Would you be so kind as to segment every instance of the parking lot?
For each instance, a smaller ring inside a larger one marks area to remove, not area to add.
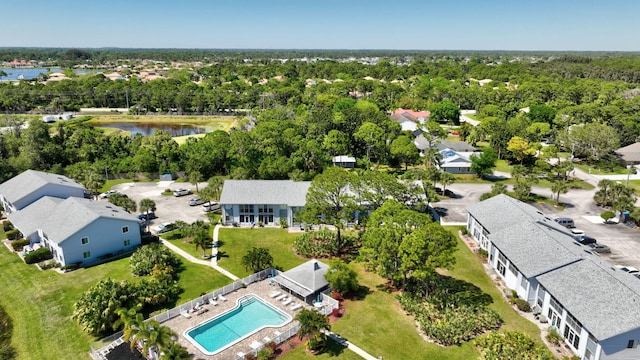
[[[189,206],[189,199],[198,195],[189,195],[178,197],[172,195],[162,195],[166,188],[173,190],[180,188],[185,188],[190,189],[195,193],[195,186],[185,183],[165,182],[134,182],[115,185],[113,188],[121,193],[125,194],[139,205],[140,201],[145,198],[153,200],[156,204],[156,209],[155,214],[159,217],[151,221],[151,227],[164,222],[170,222],[180,220],[191,223],[197,220],[208,220],[202,209],[202,205],[193,206]],[[206,186],[206,183],[201,183],[200,187]]]
[[[560,201],[565,204],[565,210],[558,210],[549,204],[536,204],[535,206],[551,218],[562,217],[568,217],[574,220],[576,228],[583,230],[589,236],[597,239],[598,243],[606,245],[611,249],[611,254],[599,254],[604,258],[608,259],[612,265],[628,265],[640,268],[640,229],[630,227],[624,224],[604,224],[599,215],[606,210],[593,202],[593,196],[596,190],[592,190],[571,190],[566,194],[560,195]],[[466,225],[467,217],[467,207],[480,201],[479,199],[482,194],[490,191],[491,184],[452,184],[448,188],[456,194],[456,198],[448,198],[433,205],[442,209],[443,217],[443,224]],[[548,188],[534,187],[531,192],[549,197],[553,195]]]

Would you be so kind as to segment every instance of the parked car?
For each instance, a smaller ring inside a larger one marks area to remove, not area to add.
[[[166,223],[162,223],[157,226],[153,228],[153,230],[156,234],[160,234],[168,232],[175,229],[175,224],[172,222],[164,222]]]
[[[586,233],[582,230],[574,228],[573,227],[570,231],[574,238],[578,241],[580,241],[586,237]]]
[[[220,204],[217,202],[212,202],[211,201],[204,203],[202,206],[202,208],[204,212],[219,211],[221,210]]]
[[[640,273],[640,270],[632,266],[630,266],[616,265],[615,267],[620,270],[631,274],[636,274]]]
[[[116,190],[109,190],[107,191],[102,193],[97,196],[101,199],[105,199],[109,197],[111,195],[118,193],[118,191]]]
[[[157,217],[153,211],[146,213],[142,213],[137,216],[139,220],[143,220],[150,219],[148,220],[154,219],[158,218]]]
[[[204,203],[204,199],[203,201],[200,197],[194,197],[190,199],[189,200],[188,204],[191,206],[195,206],[200,205]]]
[[[595,238],[587,236],[583,236],[582,239],[578,240],[575,240],[584,245],[594,244],[597,242]]]
[[[605,245],[594,243],[588,245],[591,251],[593,251],[599,253],[611,253],[611,251],[609,247]]]
[[[189,189],[183,188],[179,188],[173,192],[174,196],[177,197],[184,196],[192,194],[192,191]]]
[[[566,228],[572,229],[575,228],[575,224],[573,219],[569,218],[557,218],[553,220],[555,221]]]

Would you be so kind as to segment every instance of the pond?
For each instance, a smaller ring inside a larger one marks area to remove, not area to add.
[[[108,128],[114,128],[130,132],[132,136],[139,134],[146,136],[150,135],[159,130],[164,130],[170,133],[172,137],[200,134],[206,133],[207,129],[203,127],[200,127],[189,124],[161,123],[156,123],[150,122],[146,123],[136,122],[110,122],[108,123],[92,123],[93,126]]]

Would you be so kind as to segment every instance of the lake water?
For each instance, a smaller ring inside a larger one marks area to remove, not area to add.
[[[4,71],[8,75],[6,76],[0,77],[0,81],[13,80],[17,80],[22,77],[26,80],[33,79],[37,78],[38,74],[46,74],[50,72],[62,72],[62,68],[53,67],[51,68],[0,68],[0,70]],[[75,73],[79,75],[90,73],[92,71],[86,70],[74,70]]]
[[[159,130],[164,130],[169,132],[173,137],[178,136],[182,136],[200,134],[207,132],[205,128],[195,126],[187,124],[176,124],[154,123],[111,122],[109,123],[92,123],[92,125],[100,127],[121,129],[122,130],[131,132],[131,135],[141,134],[146,136],[150,135]]]

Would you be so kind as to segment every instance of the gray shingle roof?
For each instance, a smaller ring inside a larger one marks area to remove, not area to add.
[[[55,184],[78,188],[84,190],[83,186],[75,181],[63,175],[53,174],[32,170],[27,170],[22,173],[8,180],[0,185],[0,192],[9,202],[14,203],[47,184]]]
[[[640,162],[640,143],[637,142],[618,149],[614,151],[624,160],[630,162]]]
[[[26,237],[35,232],[39,229],[39,224],[47,218],[52,211],[63,199],[48,196],[44,196],[28,206],[18,211],[8,214],[9,219],[17,229],[19,229]]]
[[[525,277],[531,278],[579,260],[590,253],[585,253],[584,248],[566,233],[566,228],[559,232],[553,220],[538,223],[526,222],[514,223],[490,235],[490,240],[518,269]]]
[[[477,149],[469,144],[465,142],[461,141],[457,142],[454,142],[443,140],[440,143],[435,146],[438,150],[450,149],[456,152],[473,152],[477,151]]]
[[[225,180],[220,199],[220,204],[285,204],[289,206],[304,206],[306,203],[306,195],[309,189],[311,182],[295,182],[291,180]]]
[[[50,240],[59,243],[71,236],[97,219],[102,218],[129,220],[138,225],[138,221],[137,217],[127,212],[123,209],[107,202],[102,202],[81,198],[70,197],[59,203],[51,212],[50,216],[45,219],[40,223],[40,227]]]
[[[324,276],[328,270],[329,266],[326,264],[317,260],[313,259],[289,270],[277,276],[275,280],[285,286],[289,287],[296,292],[305,297],[329,285]]]
[[[560,231],[567,231],[564,227],[556,223],[550,218],[534,207],[503,194],[501,194],[471,206],[467,208],[468,212],[490,233],[494,233],[504,228],[513,226],[517,224],[528,222],[544,221],[549,226],[554,227]]]
[[[589,260],[585,259],[549,273],[542,275],[537,278],[541,285],[546,289],[592,334],[600,341],[638,328],[640,323],[640,280],[636,279],[631,275],[611,268],[611,266],[600,260]]]

